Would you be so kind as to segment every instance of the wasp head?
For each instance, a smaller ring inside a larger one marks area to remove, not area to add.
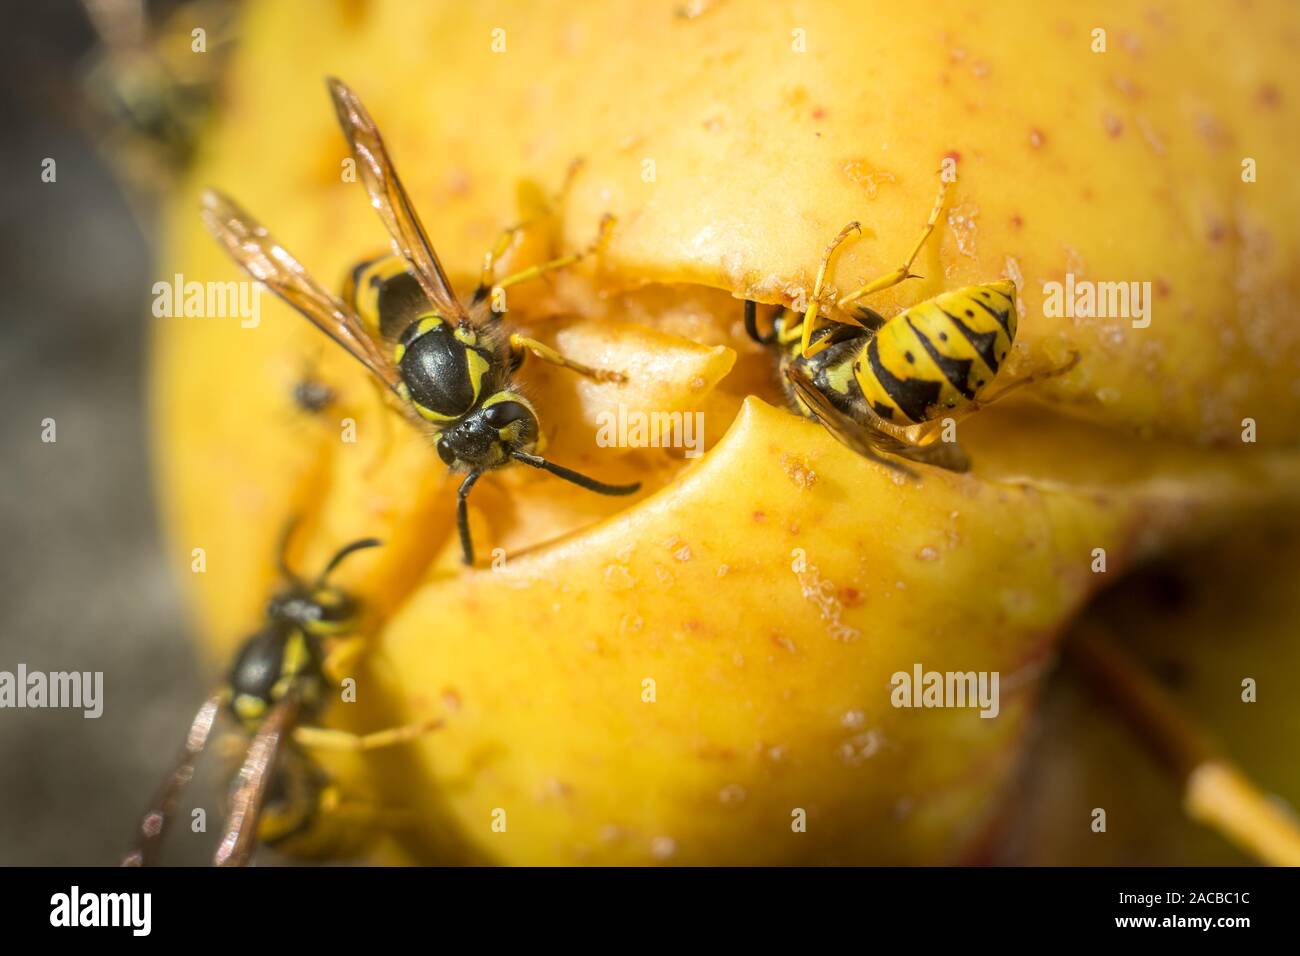
[[[536,414],[526,399],[514,392],[502,391],[490,396],[479,406],[459,421],[440,432],[437,439],[437,450],[444,463],[459,471],[484,471],[506,464],[517,452],[531,453],[536,446],[540,430]]]
[[[313,635],[325,635],[338,634],[350,629],[358,614],[358,605],[355,599],[339,588],[328,585],[313,585],[296,584],[270,598],[267,609],[267,615],[269,619],[294,625]]]

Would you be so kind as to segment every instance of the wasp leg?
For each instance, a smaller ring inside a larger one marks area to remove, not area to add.
[[[293,739],[296,744],[308,749],[347,751],[367,751],[389,747],[414,740],[443,726],[442,718],[435,718],[364,734],[356,734],[342,729],[301,726],[293,729]]]
[[[941,181],[939,192],[934,205],[918,240],[901,266],[872,280],[856,290],[840,298],[836,304],[838,309],[843,310],[855,301],[861,298],[894,286],[909,278],[917,277],[909,270],[935,228],[947,197],[950,184],[946,181]]]
[[[366,638],[358,636],[339,638],[326,653],[321,665],[322,672],[330,683],[336,686],[341,685],[344,679],[355,674],[358,661],[364,656],[368,645]]]
[[[479,286],[474,295],[474,301],[480,301],[490,293],[495,294],[513,285],[539,277],[547,273],[572,265],[593,254],[603,246],[615,221],[614,216],[606,214],[601,220],[597,236],[589,246],[579,252],[567,254],[524,269],[492,283],[492,276],[496,257],[504,252],[514,234],[521,227],[508,231],[496,248],[485,255]]]
[[[1056,368],[1033,373],[1014,380],[990,395],[971,401],[943,416],[915,426],[918,430],[911,434],[911,426],[903,426],[881,419],[872,424],[875,429],[897,439],[919,447],[931,444],[934,435],[942,429],[946,421],[963,419],[1000,400],[1012,391],[1035,382],[1066,374],[1076,366],[1081,354],[1076,350],[1068,362]]]
[[[934,439],[935,435],[943,429],[947,421],[963,419],[1000,400],[1009,393],[1028,384],[1065,374],[1076,366],[1081,355],[1076,349],[1070,361],[1059,367],[1030,374],[1012,381],[989,396],[972,401],[942,418],[934,419],[919,426],[918,431],[909,437],[908,429],[881,419],[873,424],[876,430],[905,442],[917,449],[918,454],[911,456],[922,461],[920,454],[928,454],[931,462],[953,470],[967,470],[950,463],[967,459],[965,454],[955,442],[944,442]],[[944,450],[944,445],[954,450],[949,452]]]
[[[567,254],[527,268],[503,278],[492,285],[492,291],[503,289],[513,285],[539,277],[545,273],[557,270],[573,264],[585,257],[589,253],[585,251]]]
[[[311,824],[305,833],[291,833],[274,844],[278,850],[287,844],[291,854],[323,859],[360,854],[379,834],[405,830],[415,825],[418,816],[409,809],[381,804],[354,793],[346,792],[335,783],[330,783],[318,795],[316,805],[309,810]]]
[[[510,347],[518,365],[526,351],[551,364],[568,369],[598,382],[611,382],[622,383],[627,381],[627,377],[624,373],[611,370],[594,368],[567,358],[554,349],[536,340],[516,334],[511,334],[509,340]]]
[[[473,294],[473,301],[477,302],[487,297],[493,286],[493,277],[496,261],[507,250],[517,234],[527,227],[524,223],[507,228],[503,231],[496,244],[484,254],[479,283]]]
[[[341,823],[387,831],[403,829],[412,826],[417,816],[409,809],[387,806],[340,792],[332,787],[328,794],[323,796],[318,812]]]
[[[532,224],[553,214],[552,210],[563,206],[578,174],[586,163],[580,156],[571,161],[560,189],[549,202],[537,185],[527,180],[520,183],[518,198],[522,220],[515,225],[505,229],[495,245],[484,256],[479,283],[473,295],[473,301],[477,302],[487,297],[494,287],[493,276],[496,262],[505,252],[518,234]],[[559,264],[549,268],[560,268]]]
[[[813,290],[801,323],[791,333],[790,338],[793,338],[794,331],[798,331],[801,342],[801,352],[804,358],[812,357],[826,347],[826,343],[820,343],[816,346],[810,347],[811,337],[815,330],[821,306],[820,298],[830,260],[837,249],[852,232],[860,232],[860,224],[855,221],[846,225],[827,246],[820,263]]]
[[[1011,381],[995,392],[971,402],[963,411],[963,417],[1004,398],[1008,393],[1037,381],[1045,380],[1063,375],[1074,369],[1080,359],[1080,351],[1074,350],[1070,360],[1057,368],[1035,372]]]

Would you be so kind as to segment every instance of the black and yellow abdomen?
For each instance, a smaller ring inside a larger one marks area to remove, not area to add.
[[[357,315],[368,328],[387,341],[394,342],[416,317],[431,307],[405,260],[398,256],[386,255],[359,263],[350,272],[344,290],[344,298],[353,308]]]
[[[909,308],[883,324],[854,359],[853,373],[863,398],[882,419],[901,425],[920,424],[972,403],[995,378],[1015,338],[1017,323],[1014,284],[1007,279],[948,292]]]
[[[281,749],[257,823],[259,842],[295,857],[314,859],[348,856],[359,852],[373,832],[367,825],[366,805],[350,806],[339,788],[305,751],[291,744]]]

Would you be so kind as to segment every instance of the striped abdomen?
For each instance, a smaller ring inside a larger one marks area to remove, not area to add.
[[[1007,279],[948,292],[909,308],[886,322],[857,356],[853,371],[863,395],[874,411],[888,421],[904,425],[928,421],[971,402],[994,380],[1016,336],[1015,286]]]
[[[387,255],[357,264],[353,269],[344,288],[344,300],[350,303],[367,328],[389,342],[396,341],[413,320],[433,309],[404,259],[393,255]]]

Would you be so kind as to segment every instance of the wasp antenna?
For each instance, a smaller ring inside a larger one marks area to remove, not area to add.
[[[640,482],[622,485],[607,484],[563,466],[556,464],[536,455],[516,451],[511,453],[512,459],[545,471],[581,487],[604,495],[619,496],[633,494],[641,488]]]
[[[772,344],[776,341],[777,333],[774,326],[766,335],[760,334],[757,324],[757,303],[752,300],[744,300],[744,323],[746,331],[752,340],[761,345],[767,346]]]
[[[281,534],[277,552],[277,561],[279,569],[284,578],[293,583],[298,584],[303,583],[301,579],[288,565],[287,556],[290,543],[301,517],[293,514],[286,522]]]
[[[747,333],[753,341],[759,344],[765,344],[757,329],[756,302],[747,299],[744,303],[744,323]]]
[[[458,490],[457,521],[458,531],[462,546],[462,560],[464,565],[468,567],[474,564],[474,552],[468,517],[467,497],[482,473],[478,471],[471,471],[462,482]]]
[[[317,584],[323,583],[334,570],[349,556],[358,551],[382,545],[382,540],[375,538],[365,538],[351,542],[343,547],[332,557],[319,577]]]

